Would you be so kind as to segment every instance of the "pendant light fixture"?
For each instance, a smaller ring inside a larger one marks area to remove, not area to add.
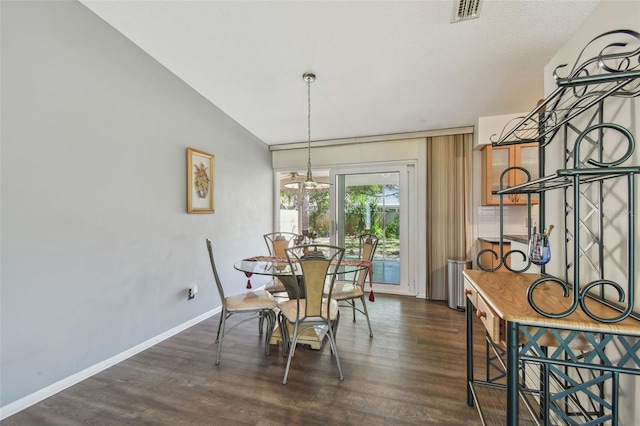
[[[327,188],[331,185],[327,183],[314,181],[312,176],[311,155],[311,83],[315,81],[316,75],[312,73],[308,72],[303,74],[303,80],[307,83],[308,113],[308,144],[307,149],[308,157],[306,179],[304,182],[300,182],[292,181],[285,184],[284,186],[288,188],[299,188],[300,184],[306,189],[318,189]]]

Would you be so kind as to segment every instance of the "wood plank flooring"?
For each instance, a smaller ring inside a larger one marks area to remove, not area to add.
[[[354,324],[349,310],[343,308],[337,339],[340,358],[345,378],[341,382],[327,341],[320,351],[298,346],[286,386],[281,383],[286,360],[275,345],[270,356],[265,357],[255,321],[242,324],[225,337],[220,366],[215,364],[215,337],[219,315],[211,318],[145,351],[4,420],[2,426],[27,425],[367,425],[477,425],[481,423],[475,409],[466,405],[465,314],[447,308],[446,303],[405,297],[377,294],[375,303],[368,303],[375,338],[369,339],[365,317],[358,315]]]

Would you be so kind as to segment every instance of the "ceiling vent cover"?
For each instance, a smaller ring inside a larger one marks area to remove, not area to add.
[[[453,5],[452,23],[454,23],[479,18],[479,15],[481,7],[481,0],[454,0]]]

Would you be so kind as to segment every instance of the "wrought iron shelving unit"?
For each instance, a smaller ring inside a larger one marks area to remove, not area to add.
[[[620,383],[632,381],[640,389],[640,332],[615,326],[640,318],[635,309],[636,176],[640,173],[640,167],[634,157],[635,137],[630,129],[640,118],[631,107],[631,120],[620,124],[621,112],[632,103],[628,99],[640,96],[640,33],[630,30],[618,30],[601,34],[585,46],[566,77],[560,77],[565,64],[554,71],[557,88],[533,110],[491,142],[495,146],[539,142],[539,179],[531,180],[529,171],[520,167],[508,169],[502,174],[500,189],[494,193],[500,196],[500,253],[490,251],[501,264],[496,268],[483,267],[479,257],[488,250],[479,252],[477,260],[481,271],[494,272],[503,265],[513,273],[526,272],[531,266],[529,254],[516,249],[504,252],[503,195],[520,194],[528,196],[528,219],[531,224],[531,194],[539,194],[539,228],[545,229],[547,208],[564,208],[564,223],[559,233],[564,239],[564,277],[545,274],[531,280],[526,293],[528,304],[543,320],[506,320],[503,324],[504,341],[496,342],[487,335],[486,376],[482,381],[473,377],[473,337],[468,335],[469,404],[478,404],[483,423],[529,424],[618,424],[620,411]],[[494,420],[482,408],[482,394],[502,392],[506,415],[502,420]],[[547,147],[557,141],[562,144],[563,167],[552,172],[545,170]],[[552,311],[539,299],[551,285],[559,289],[557,299],[565,301],[561,309]],[[504,185],[505,179],[514,169],[528,177],[524,183],[511,187]],[[564,206],[549,206],[546,193],[560,190]],[[505,262],[510,256],[523,256],[526,266],[515,271]],[[562,323],[567,317],[574,318],[577,311],[587,316],[588,324]],[[472,332],[472,304],[468,301],[467,314],[468,334]],[[610,308],[607,312],[597,309],[601,304]],[[526,420],[519,417],[521,413],[529,414]]]

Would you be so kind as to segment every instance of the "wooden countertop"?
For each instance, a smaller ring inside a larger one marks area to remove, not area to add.
[[[597,322],[585,314],[580,307],[567,317],[560,319],[548,318],[537,313],[529,304],[527,297],[527,291],[530,284],[538,278],[538,274],[531,274],[504,272],[489,272],[478,270],[464,270],[463,273],[485,301],[501,319],[508,321],[531,325],[546,326],[556,326],[560,328],[620,333],[640,336],[640,321],[630,318],[611,324]],[[567,310],[572,304],[572,297],[566,298],[562,297],[562,289],[560,285],[552,283],[546,283],[539,286],[534,295],[534,299],[540,308],[548,312],[560,313]],[[595,300],[587,299],[587,305],[594,314],[604,318],[619,316],[618,312]]]

